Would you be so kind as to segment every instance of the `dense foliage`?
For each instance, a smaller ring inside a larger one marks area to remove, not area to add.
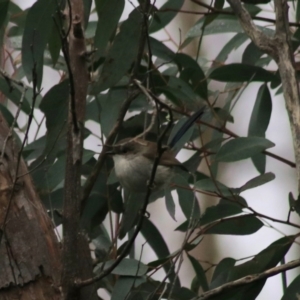
[[[283,236],[243,263],[226,256],[213,268],[212,277],[206,275],[206,268],[191,253],[201,242],[206,235],[248,235],[255,243],[255,233],[266,225],[265,220],[283,223],[299,231],[300,225],[290,221],[290,214],[300,214],[299,202],[291,193],[288,200],[291,209],[280,220],[266,212],[256,211],[243,196],[244,191],[266,184],[275,178],[276,170],[266,171],[266,160],[269,155],[294,168],[295,163],[270,153],[268,149],[276,145],[265,136],[272,113],[273,95],[282,94],[281,78],[272,58],[260,50],[247,36],[227,2],[214,0],[211,7],[195,0],[195,11],[202,11],[196,23],[190,28],[177,48],[161,40],[154,34],[165,29],[182,8],[185,0],[170,0],[161,6],[160,2],[150,3],[145,14],[144,3],[132,5],[130,15],[122,17],[125,0],[85,0],[85,35],[88,52],[83,54],[90,75],[85,118],[96,130],[85,128],[86,141],[92,136],[97,145],[92,149],[83,149],[82,182],[83,189],[95,168],[99,153],[115,125],[119,124],[115,141],[128,137],[133,137],[147,131],[146,138],[155,141],[160,138],[166,145],[190,114],[205,105],[205,113],[176,145],[175,151],[188,150],[191,157],[183,163],[192,173],[178,172],[169,188],[160,193],[151,195],[150,201],[155,201],[161,196],[165,197],[165,209],[174,221],[174,229],[185,233],[184,241],[177,251],[170,253],[164,234],[164,228],[157,228],[151,220],[151,215],[140,218],[140,212],[146,197],[139,194],[124,194],[114,173],[112,159],[107,157],[91,190],[86,196],[80,225],[95,247],[95,274],[99,274],[121,254],[132,235],[137,224],[141,225],[140,232],[158,258],[148,263],[140,259],[141,253],[130,252],[111,273],[101,281],[101,286],[111,294],[111,299],[193,299],[206,292],[246,276],[262,273],[282,262],[299,234]],[[0,80],[1,99],[0,110],[14,130],[14,136],[20,146],[25,143],[22,154],[28,165],[37,190],[55,225],[61,225],[66,158],[66,143],[68,100],[72,83],[65,47],[68,29],[63,12],[64,2],[52,0],[38,0],[29,8],[24,10],[9,0],[0,0],[0,40],[2,51],[2,66]],[[234,122],[233,108],[253,81],[260,83],[252,110],[247,136],[239,136],[225,126]],[[221,162],[232,163],[250,158],[257,171],[257,176],[240,186],[233,188],[218,180]],[[217,293],[212,299],[255,299],[266,282],[267,275],[261,279]],[[259,20],[263,10],[272,8],[272,1],[245,1],[244,5],[254,20],[265,21],[258,26],[266,36],[273,36],[275,32],[272,20]],[[228,39],[212,62],[200,54],[206,36],[222,34]],[[182,261],[190,261],[195,276],[189,287],[182,287],[178,275]],[[294,299],[299,292],[299,275],[290,285],[285,286],[283,299]],[[300,45],[299,23],[290,26],[293,49],[295,53]],[[218,203],[202,209],[197,195],[212,196]],[[237,49],[244,49],[238,63],[227,63],[228,56]],[[175,223],[176,210],[181,210],[186,220],[181,224]],[[124,103],[128,103],[127,115],[121,125],[119,118]],[[186,49],[192,43],[197,43],[198,51],[190,55]],[[292,2],[295,6],[295,21],[300,22],[300,5]],[[29,120],[24,127],[18,119],[19,112]],[[159,281],[154,273],[163,268],[165,277]],[[43,74],[55,74],[49,89],[48,82]],[[209,171],[198,171],[200,163]],[[222,82],[217,90],[215,82]],[[46,133],[40,131],[45,125]]]

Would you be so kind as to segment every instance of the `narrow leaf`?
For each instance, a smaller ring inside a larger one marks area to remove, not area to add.
[[[244,64],[238,63],[234,63],[219,67],[215,69],[209,74],[209,78],[219,81],[226,82],[235,82],[256,81],[268,82],[270,81],[277,80],[277,77],[272,73],[260,67]]]
[[[96,94],[111,87],[117,83],[124,76],[126,72],[130,67],[136,56],[138,48],[139,43],[141,20],[142,22],[142,15],[139,10],[140,9],[135,9],[129,16],[129,18],[121,25],[119,34],[115,38],[113,44],[110,49],[106,57],[99,80],[92,88],[92,93]]]
[[[202,288],[204,292],[209,290],[207,279],[204,271],[202,266],[201,265],[195,258],[190,255],[188,255],[188,257],[191,263],[196,274],[197,280],[199,284]]]
[[[214,226],[211,226],[207,231],[206,229],[205,234],[216,234],[239,235],[247,235],[252,234],[259,230],[263,225],[263,223],[253,215],[243,215],[243,216],[225,219],[218,223]]]
[[[241,187],[239,189],[239,193],[243,192],[243,191],[257,187],[271,181],[275,179],[275,174],[271,172],[269,172],[264,174],[263,174],[256,177],[250,180],[245,184]]]
[[[170,189],[166,189],[165,192],[165,202],[167,210],[169,214],[174,221],[176,221],[175,214],[175,205]]]
[[[242,213],[242,206],[237,203],[231,202],[227,200],[221,199],[219,203],[217,205],[208,207],[205,211],[205,213],[201,216],[200,220],[200,224],[201,226],[223,218]]]
[[[164,239],[161,234],[155,226],[149,219],[145,218],[144,217],[143,225],[141,231],[142,234],[159,259],[162,259],[169,256],[170,254],[168,247]],[[174,266],[173,266],[169,263],[164,263],[163,267],[165,271],[169,276],[171,283],[175,280],[177,285],[179,283],[178,278],[175,274]]]
[[[98,19],[96,31],[94,41],[94,45],[98,50],[98,57],[103,56],[109,40],[116,29],[120,18],[124,8],[125,0],[111,0],[107,1],[97,0],[95,2],[96,6],[96,10],[98,15]]]
[[[227,278],[230,270],[235,264],[236,260],[228,257],[229,258],[226,258],[222,259],[216,267],[214,272],[212,278],[209,288],[212,289],[213,289],[227,282]]]
[[[190,218],[195,219],[199,218],[200,214],[200,207],[196,197],[195,196],[192,190],[184,177],[178,175],[173,179],[174,184],[178,186],[177,191],[178,196],[179,204],[182,210],[182,211],[187,219],[190,220]]]
[[[163,28],[169,23],[171,22],[173,18],[177,15],[177,11],[181,8],[184,2],[184,0],[169,0],[159,9],[163,11],[161,13],[159,10],[155,12],[154,17],[150,26],[149,31],[151,33],[153,33]]]
[[[215,61],[220,62],[225,62],[227,59],[229,54],[234,50],[235,50],[241,46],[248,38],[244,33],[237,33],[233,38],[229,40],[221,50],[215,60]]]
[[[52,16],[56,9],[58,3],[54,0],[37,0],[29,10],[27,15],[24,32],[22,43],[22,63],[24,71],[28,80],[31,81],[32,79],[33,71],[35,68],[37,75],[37,84],[39,88],[42,80],[43,68],[43,57],[44,51],[53,27],[53,21]]]
[[[113,274],[125,276],[140,276],[144,275],[147,271],[148,267],[141,262],[133,259],[124,258],[111,273]],[[116,261],[112,260],[104,263],[99,264],[95,269],[95,273],[101,273],[102,269],[104,270],[110,267],[110,266]],[[104,264],[104,269],[103,267]]]
[[[231,140],[223,145],[216,155],[215,159],[216,161],[231,162],[249,158],[267,149],[275,146],[275,144],[268,140],[264,138],[260,137],[241,137]]]
[[[270,93],[267,85],[263,84],[259,89],[254,107],[251,116],[248,130],[248,134],[249,136],[253,136],[264,137],[269,124],[270,119],[272,110],[272,101]]]
[[[290,284],[287,288],[281,300],[285,300],[298,299],[300,294],[300,275],[298,275]]]
[[[0,28],[2,27],[5,22],[7,14],[10,1],[8,0],[0,0]]]

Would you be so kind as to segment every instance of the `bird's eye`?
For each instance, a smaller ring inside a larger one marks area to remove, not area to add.
[[[129,151],[125,148],[122,148],[121,151],[124,155],[125,154]]]

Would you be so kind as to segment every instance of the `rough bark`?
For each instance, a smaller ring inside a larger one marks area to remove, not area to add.
[[[20,177],[20,175],[28,173],[27,167],[21,158],[18,167],[18,151],[12,139],[8,139],[7,143],[4,142],[9,134],[9,129],[1,114],[0,117],[0,150],[4,157],[0,163],[0,219],[2,239],[0,246],[0,299],[37,299],[41,300],[46,299],[60,299],[61,294],[59,288],[61,265],[60,259],[61,255],[60,247],[56,237],[52,223],[40,201],[29,174]],[[13,185],[17,174],[19,177],[15,185]]]
[[[86,63],[86,48],[84,34],[84,9],[82,0],[70,0],[67,15],[69,19],[69,30],[67,38],[64,42],[64,54],[68,68],[70,87],[68,122],[67,145],[67,155],[64,194],[63,221],[63,265],[62,286],[64,299],[97,299],[97,288],[93,285],[80,289],[76,288],[75,281],[87,279],[93,276],[92,269],[93,269],[88,242],[80,233],[81,197],[82,192],[81,183],[81,172],[85,115],[86,100],[88,83],[89,78]]]

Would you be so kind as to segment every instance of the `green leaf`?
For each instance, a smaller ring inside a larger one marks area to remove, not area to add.
[[[60,152],[65,151],[66,143],[65,137],[66,131],[65,131],[67,120],[67,114],[69,90],[69,83],[67,80],[53,86],[42,99],[40,106],[41,111],[45,114],[47,131],[46,136],[46,143],[42,146],[44,146],[42,154],[29,166],[32,171],[32,175],[37,186],[37,187],[42,189],[46,187],[47,188],[43,191],[48,193],[54,187],[52,183],[50,188],[48,188],[47,181],[48,171],[56,159],[57,155],[61,156]],[[60,173],[57,177],[61,180]],[[56,179],[54,174],[54,183]]]
[[[265,137],[265,133],[268,127],[271,115],[272,107],[272,101],[270,93],[267,85],[263,84],[259,89],[254,107],[251,116],[249,124],[248,133],[249,136]],[[265,172],[266,159],[265,155],[261,154],[257,154],[251,158],[254,165],[261,174]]]
[[[242,58],[242,62],[243,64],[256,65],[259,60],[264,54],[252,41],[246,48],[244,51]]]
[[[89,19],[91,12],[92,2],[94,1],[90,0],[83,0],[84,10],[84,28],[87,28]]]
[[[215,59],[216,62],[224,62],[227,60],[228,56],[232,51],[237,49],[238,48],[247,40],[248,40],[248,36],[243,33],[238,33],[231,38],[224,46],[219,53]]]
[[[81,227],[85,229],[89,234],[90,237],[92,235],[90,234],[96,226],[99,226],[104,220],[108,211],[108,207],[107,198],[98,194],[94,193],[88,198],[88,199],[81,217],[80,224],[81,222]]]
[[[223,195],[224,196],[230,196],[234,193],[230,190],[230,188],[218,181],[210,178],[206,178],[200,180],[195,183],[195,187],[198,189],[207,191]]]
[[[8,0],[0,0],[0,28],[2,27],[5,22],[7,14],[10,1]]]
[[[200,288],[201,286],[204,292],[209,290],[208,284],[205,273],[201,265],[195,258],[190,255],[188,255],[188,257],[191,263],[196,274],[197,280],[198,281]]]
[[[139,213],[142,207],[144,199],[145,199],[145,193],[138,193],[130,192],[126,191],[125,196],[124,207],[124,211],[119,232],[119,238],[122,239],[129,231],[131,229],[135,226],[138,220]]]
[[[248,130],[248,134],[249,136],[253,136],[264,137],[269,124],[272,110],[272,101],[270,93],[267,85],[263,84],[259,89],[254,107],[251,116]]]
[[[300,293],[300,275],[298,275],[290,284],[287,288],[281,300],[286,300],[297,299],[297,298]]]
[[[40,107],[41,111],[45,114],[46,119],[47,135],[47,142],[45,146],[45,154],[49,155],[49,151],[54,147],[58,139],[64,139],[64,127],[66,126],[67,116],[68,101],[69,91],[69,81],[65,80],[58,84],[53,86],[45,95],[42,100]]]
[[[191,57],[186,54],[181,53],[177,53],[175,57],[174,56],[174,61],[178,66],[180,70],[180,78],[184,80],[184,81],[192,86],[194,92],[195,92],[201,97],[204,99],[207,99],[208,92],[207,85],[207,80],[205,75],[203,71],[197,62]]]
[[[263,225],[263,223],[253,215],[245,215],[237,217],[236,217],[225,219],[224,219],[220,222],[216,223],[216,225],[211,227],[204,231],[205,234],[218,234],[241,235],[247,235],[252,234],[259,230]]]
[[[264,174],[265,173],[266,163],[266,155],[262,153],[259,153],[251,157],[251,159],[255,167],[260,174]]]
[[[55,24],[53,24],[50,35],[49,36],[48,44],[53,66],[55,66],[57,62],[60,55],[61,45],[61,41],[60,34]]]
[[[150,26],[149,29],[149,33],[153,33],[163,28],[169,23],[170,23],[177,14],[177,10],[180,10],[184,2],[184,0],[169,0],[159,9],[163,11],[161,13],[158,9],[158,11],[154,12],[154,16]]]
[[[201,154],[197,151],[186,161],[183,164],[186,169],[193,173],[197,170],[199,165],[200,165],[202,158],[200,155]]]
[[[194,128],[193,124],[183,135],[176,143],[172,150],[176,155],[188,141],[189,142],[192,136]],[[168,139],[168,145],[170,144],[174,137],[177,133],[182,127],[183,125],[187,120],[187,119],[185,116],[178,121],[172,129],[172,130]]]
[[[107,93],[105,98],[101,99],[102,109],[100,115],[101,124],[101,128],[105,136],[109,136],[108,135],[113,127],[119,115],[119,112],[121,107],[127,96],[127,90],[125,89],[112,89]]]
[[[202,26],[206,18],[201,18],[194,26],[190,28],[186,35],[186,39],[194,38],[199,37],[203,34],[204,36],[207,35],[225,33],[244,33],[244,31],[240,24],[239,20],[235,16],[229,15],[224,15],[220,14],[210,23],[206,26]],[[263,32],[269,36],[274,36],[274,30],[260,26],[257,27],[263,31]],[[203,28],[204,32],[202,33]]]
[[[237,63],[233,63],[216,68],[210,73],[208,77],[215,80],[225,82],[231,82],[260,81],[265,82],[274,81],[278,78],[272,73],[260,67],[244,64]]]
[[[166,189],[165,192],[165,202],[167,210],[169,214],[174,221],[176,221],[175,216],[175,204],[172,196],[171,191],[170,189]]]
[[[169,256],[170,254],[168,247],[163,237],[155,226],[149,219],[145,218],[144,218],[142,227],[141,232],[145,239],[153,250],[158,258],[162,259]],[[178,277],[176,277],[175,272],[174,266],[173,266],[169,263],[164,263],[163,267],[165,271],[168,275],[171,282],[175,280],[177,285],[179,282]]]
[[[196,197],[195,196],[193,192],[185,178],[177,174],[174,178],[173,183],[178,187],[176,188],[178,196],[179,204],[182,210],[182,211],[187,219],[190,220],[190,218],[194,219],[198,219],[200,216],[200,207]]]
[[[7,107],[0,103],[0,109],[1,113],[4,117],[9,127],[11,127],[14,121],[14,117],[11,113],[7,108]],[[17,124],[17,120],[16,119],[15,127],[19,127],[18,122]]]
[[[199,103],[199,102],[196,95],[191,86],[184,81],[180,78],[175,77],[171,76],[169,79],[167,87],[169,91],[173,94],[173,96],[177,98],[179,102],[181,102],[183,106],[185,105],[192,104],[196,105],[195,104]]]
[[[24,32],[22,43],[22,65],[27,78],[31,82],[33,78],[33,70],[36,69],[37,79],[37,86],[40,87],[41,86],[43,71],[43,61],[44,51],[53,27],[53,21],[52,16],[55,12],[57,5],[56,0],[37,0],[29,10],[27,15]]]
[[[23,92],[21,88],[15,84],[11,82],[6,81],[4,78],[0,77],[0,91],[17,106],[19,106],[20,101],[22,98],[22,94]],[[25,98],[23,99],[23,103],[21,106],[21,110],[25,112],[28,116],[29,115],[31,110],[30,107],[26,94],[25,93]]]
[[[294,197],[291,191],[289,194],[289,202],[290,208],[293,212],[294,210],[300,217],[300,196],[299,194],[297,199],[294,198]]]
[[[232,162],[248,158],[276,145],[268,140],[264,138],[260,137],[240,137],[229,141],[223,145],[216,155],[215,160],[225,162]]]
[[[297,4],[296,9],[296,21],[299,22],[300,18],[300,5],[299,1],[296,1]]]
[[[113,289],[110,300],[125,300],[129,299],[130,291],[132,291],[133,290],[135,286],[139,286],[141,283],[145,282],[145,279],[141,278],[122,276],[120,276],[114,286]],[[138,299],[140,298],[135,298]]]
[[[98,82],[93,85],[92,89],[92,93],[96,94],[113,86],[118,83],[128,70],[136,57],[138,49],[140,33],[140,28],[142,20],[142,15],[138,8],[131,12],[127,20],[122,23],[119,34],[115,38],[113,43],[108,53],[104,62],[101,74]]]
[[[274,242],[255,256],[253,259],[244,263],[234,267],[230,272],[228,277],[228,281],[232,281],[251,274],[257,274],[276,266],[286,254],[290,248],[294,241],[294,236],[286,236]]]
[[[147,271],[148,267],[141,262],[133,259],[124,258],[111,273],[114,274],[124,276],[140,276],[144,275]],[[115,261],[113,260],[109,260],[111,261],[107,261],[104,263],[100,263],[94,270],[95,273],[101,273],[103,268],[103,270],[105,270],[111,266]],[[104,264],[104,269],[103,267]]]
[[[222,259],[216,267],[214,272],[212,278],[209,288],[209,289],[213,289],[223,284],[227,283],[227,278],[230,271],[232,267],[234,267],[236,260],[228,257],[229,258],[226,258]]]
[[[243,192],[243,191],[257,187],[271,181],[275,179],[275,174],[271,172],[269,172],[264,174],[263,174],[256,177],[250,180],[245,184],[241,187],[239,189],[239,193]]]
[[[211,23],[204,27],[203,24],[205,22],[205,18],[201,18],[194,26],[190,28],[186,35],[186,39],[198,37],[202,35],[207,35],[223,33],[235,32],[242,33],[244,32],[239,22],[236,17],[223,15],[219,15]],[[204,28],[204,33],[202,33],[202,32]]]
[[[166,61],[171,61],[174,59],[175,55],[175,53],[163,43],[160,41],[150,36],[149,35],[149,40],[151,48],[152,54]]]
[[[113,33],[116,29],[120,18],[124,8],[125,0],[95,0],[96,9],[98,16],[97,28],[96,29],[94,41],[94,45],[98,50],[97,57],[100,57],[104,55],[107,45]]]
[[[208,207],[203,214],[200,219],[200,225],[202,226],[209,223],[213,222],[219,219],[242,213],[242,206],[237,203],[232,202],[224,199],[221,199],[217,205]]]

